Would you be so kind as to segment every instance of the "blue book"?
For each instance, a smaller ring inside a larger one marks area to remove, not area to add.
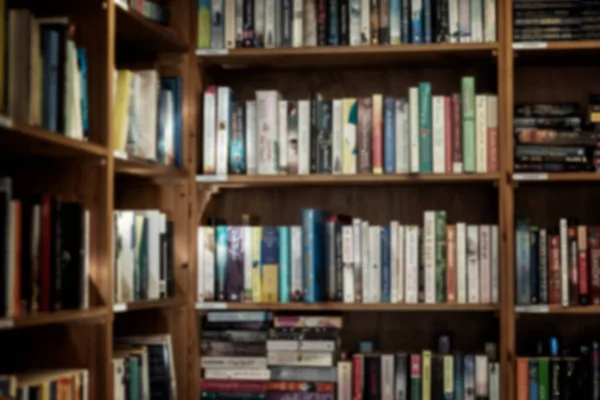
[[[423,43],[423,5],[422,0],[411,0],[411,32],[412,30],[411,42],[416,44]]]
[[[84,135],[86,138],[89,131],[89,120],[88,101],[87,78],[87,56],[85,48],[78,48],[77,51],[78,59],[78,63],[81,75],[81,106],[82,122]]]
[[[534,226],[530,226],[529,231],[529,236],[530,240],[529,242],[530,250],[529,254],[530,290],[530,300],[531,304],[537,304],[539,301],[539,288],[538,283],[539,281],[538,276],[539,272],[538,265],[538,228]]]
[[[215,275],[216,297],[216,301],[226,301],[226,290],[225,286],[227,265],[227,226],[217,226],[216,229],[215,241],[216,249],[216,277]]]
[[[423,41],[426,43],[432,43],[432,13],[431,0],[423,0],[423,18],[424,32]]]
[[[395,173],[395,99],[392,97],[385,97],[384,102],[384,173],[389,174]]]
[[[174,122],[175,129],[174,130],[173,146],[174,158],[174,163],[176,167],[181,168],[183,167],[183,130],[182,107],[182,78],[178,76],[176,77],[161,77],[161,87],[172,92],[173,98]]]
[[[419,171],[422,173],[432,173],[432,107],[431,84],[428,82],[420,82],[419,85],[419,164],[420,162]]]
[[[464,363],[463,368],[464,393],[471,393],[471,394],[475,393],[475,363],[474,359],[475,359],[474,355],[465,355],[463,359]]]
[[[390,13],[389,11],[390,19],[390,44],[397,44],[401,43],[401,0],[390,0]]]
[[[401,39],[402,43],[411,43],[411,38],[410,34],[411,32],[411,11],[410,0],[401,0]]]
[[[290,227],[286,226],[280,226],[279,229],[279,296],[279,302],[284,303],[290,303],[290,295],[291,277],[290,272],[291,266],[290,255]]]
[[[391,300],[391,268],[390,245],[390,225],[386,225],[381,227],[381,250],[380,248],[381,256],[381,303],[389,303]]]
[[[42,28],[42,35],[43,61],[43,82],[42,125],[44,129],[52,131],[59,131],[59,108],[60,104],[59,93],[59,72],[61,68],[61,63],[59,57],[60,35],[57,30],[49,28]]]
[[[464,400],[463,379],[463,358],[462,353],[458,352],[454,352],[454,400]]]
[[[323,211],[315,209],[304,209],[302,212],[302,245],[303,275],[304,301],[308,303],[313,303],[320,302],[325,300],[325,289],[326,273],[325,264],[324,241],[325,237],[324,232],[324,222],[325,216]]]
[[[538,386],[539,388],[538,379],[538,360],[534,359],[529,359],[529,400],[539,400]]]
[[[327,45],[334,46],[339,45],[339,0],[327,0],[327,17],[326,15],[327,22]]]

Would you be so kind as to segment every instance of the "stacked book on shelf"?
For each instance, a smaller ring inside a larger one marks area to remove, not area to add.
[[[495,0],[438,0],[432,1],[406,0],[243,0],[221,1],[199,0],[198,5],[198,49],[265,48],[360,45],[383,45],[407,43],[476,43],[496,41],[496,22],[497,8]]]
[[[9,400],[14,399],[80,399],[84,400],[88,399],[89,391],[89,379],[87,370],[76,369],[70,370],[68,369],[54,370],[21,373],[12,375],[0,375],[0,398]]]
[[[515,132],[515,156],[514,171],[519,172],[570,172],[593,171],[596,163],[595,159],[597,156],[595,150],[599,143],[598,134],[594,132],[593,127],[588,129],[586,124],[582,120],[582,113],[581,106],[577,103],[537,103],[533,104],[519,104],[515,106],[514,126]]]
[[[516,299],[517,305],[525,306],[539,304],[563,306],[600,305],[600,227],[580,225],[576,219],[561,218],[556,226],[546,229],[530,224],[526,218],[522,218],[517,221],[516,230],[516,260],[515,264],[516,286]]]
[[[592,0],[563,1],[557,0],[537,1],[515,0],[513,4],[513,40],[516,42],[596,40],[600,39],[600,4]]]
[[[9,9],[7,15],[6,44],[4,35],[0,35],[0,47],[6,46],[6,53],[2,52],[0,59],[0,111],[15,122],[40,127],[47,130],[57,132],[74,139],[87,139],[89,132],[87,81],[87,64],[86,49],[76,44],[76,28],[67,17],[50,17],[38,18],[26,9]]]
[[[2,256],[0,263],[0,317],[14,317],[41,312],[59,311],[65,309],[86,309],[89,305],[89,285],[90,215],[83,204],[72,202],[62,202],[47,194],[19,199],[13,197],[12,179],[0,177],[0,252]]]
[[[463,222],[448,223],[446,211],[425,211],[423,226],[402,224],[392,220],[389,225],[374,225],[365,220],[327,213],[316,209],[305,209],[302,213],[302,225],[270,227],[254,226],[202,226],[198,228],[198,302],[216,301],[270,303],[338,301],[348,303],[419,303],[498,304],[498,225],[468,225]]]
[[[171,335],[165,334],[161,335],[126,337],[115,338],[115,348],[112,361],[114,381],[114,400],[137,399],[177,400],[177,389]]]
[[[257,90],[255,100],[234,100],[231,88],[210,86],[204,94],[203,173],[220,175],[234,174],[261,175],[284,174],[368,174],[494,172],[498,171],[498,111],[497,96],[490,94],[475,94],[475,78],[466,76],[461,79],[461,92],[448,95],[432,95],[432,83],[424,82],[409,88],[408,99],[377,94],[363,98],[325,99],[319,94],[314,94],[310,100],[283,100],[276,90]]]
[[[150,300],[171,297],[175,297],[174,270],[173,222],[168,220],[166,215],[158,210],[116,210],[114,214],[114,241],[115,256],[114,263],[115,303],[125,303],[140,300]]]
[[[134,71],[123,69],[115,72],[115,98],[114,139],[113,144],[116,155],[122,158],[133,156],[167,165],[173,165],[181,169],[183,164],[182,77],[173,77],[159,76],[157,71],[152,69]]]
[[[170,16],[169,9],[158,3],[147,0],[115,0],[115,4],[118,6],[128,10],[132,10],[140,14],[150,20],[165,25],[169,25]]]

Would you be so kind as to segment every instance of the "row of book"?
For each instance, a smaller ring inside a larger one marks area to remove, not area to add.
[[[9,400],[16,399],[28,399],[32,400],[45,399],[54,399],[59,400],[76,399],[87,400],[89,393],[89,375],[87,370],[76,369],[72,370],[61,369],[53,371],[53,370],[6,375],[0,375],[0,398]]]
[[[446,303],[494,304],[498,302],[498,230],[496,225],[468,225],[464,223],[448,224],[445,211],[425,211],[423,225],[402,225],[396,220],[385,226],[373,225],[367,221],[342,215],[330,215],[320,210],[306,209],[302,211],[302,225],[272,227],[250,226],[202,226],[198,228],[198,301],[290,302],[313,302],[329,301],[375,303]]]
[[[513,3],[513,38],[515,42],[540,41],[558,41],[595,40],[600,39],[600,5],[597,1],[589,0],[574,0],[564,1],[550,0],[538,2],[533,2],[525,0],[517,0]]]
[[[177,385],[174,365],[172,340],[169,334],[161,335],[122,337],[115,338],[115,347],[112,362],[114,382],[112,399],[117,400],[157,399],[166,400],[177,400]]]
[[[173,223],[167,219],[166,215],[158,210],[116,210],[114,214],[114,241],[115,257],[114,261],[115,303],[125,303],[140,300],[148,300],[175,296],[174,273]]]
[[[517,305],[544,304],[570,306],[600,304],[600,227],[581,225],[574,219],[561,218],[557,226],[548,229],[529,224],[528,219],[522,218],[517,221],[516,236],[516,260],[515,264]]]
[[[37,18],[28,9],[11,9],[7,11],[8,17],[7,38],[6,42],[7,50],[0,58],[0,111],[17,122],[34,126],[40,126],[44,129],[57,132],[74,139],[86,139],[89,131],[86,48],[78,47],[75,41],[76,29],[67,17],[53,17]],[[4,42],[4,33],[0,40]]]
[[[158,3],[153,2],[149,0],[115,0],[115,4],[128,10],[132,10],[142,15],[149,20],[165,25],[169,25],[170,17],[169,9]]]
[[[234,102],[231,88],[210,86],[204,94],[203,174],[282,174],[431,173],[494,172],[498,170],[498,108],[496,95],[475,94],[475,78],[463,76],[461,93],[456,93],[451,96],[432,95],[432,84],[424,81],[409,89],[408,101],[378,94],[364,98],[325,99],[317,93],[309,100],[283,100],[277,91],[257,91],[255,100]]]
[[[13,197],[12,182],[11,178],[0,178],[0,259],[0,317],[13,317],[31,313],[57,311],[63,309],[86,309],[89,305],[89,280],[90,214],[81,203],[61,202],[49,195],[36,196],[19,199]]]
[[[123,157],[134,156],[155,161],[162,164],[183,167],[183,125],[182,112],[183,90],[181,77],[172,77],[160,76],[156,70],[145,70],[133,71],[124,69],[115,71],[115,82],[116,93],[115,97],[114,138],[114,150]]]
[[[599,136],[594,126],[590,126],[583,122],[581,107],[579,103],[535,103],[531,104],[519,104],[515,106],[514,130],[515,138],[514,171],[530,172],[543,171],[551,172],[594,171],[600,163]],[[600,104],[600,99],[594,104],[596,97],[592,94],[590,104],[590,115],[588,119],[591,123],[594,108]]]
[[[496,19],[497,9],[495,0],[438,0],[430,2],[419,0],[257,0],[238,0],[222,1],[200,0],[198,12],[198,45],[199,49],[248,48],[260,47],[271,48],[288,47],[358,45],[381,45],[407,43],[446,43],[496,42]]]

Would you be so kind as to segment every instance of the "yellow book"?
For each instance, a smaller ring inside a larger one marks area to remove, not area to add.
[[[262,293],[261,286],[262,288],[261,265],[261,249],[262,231],[262,227],[252,227],[252,273],[251,271],[252,279],[252,301],[257,303],[261,302],[262,298]]]
[[[114,150],[125,151],[128,122],[128,113],[130,96],[131,82],[133,74],[130,70],[118,70],[117,79],[116,91],[113,120],[114,121],[112,146]]]
[[[40,389],[41,394],[40,399],[43,400],[50,400],[50,382],[48,381],[41,383],[41,391]]]
[[[421,400],[431,400],[431,375],[432,355],[431,351],[425,350],[422,354],[422,395]]]
[[[357,130],[357,100],[354,98],[346,98],[343,100],[342,111],[342,126],[343,132],[342,155],[342,174],[356,174],[357,170],[357,142],[356,138]]]
[[[443,387],[444,395],[448,394],[451,395],[454,391],[454,360],[452,355],[445,355],[443,358],[444,369],[443,378]]]
[[[272,303],[278,302],[279,298],[278,294],[279,284],[279,232],[277,227],[264,227],[262,231],[261,253],[262,275],[262,301]]]

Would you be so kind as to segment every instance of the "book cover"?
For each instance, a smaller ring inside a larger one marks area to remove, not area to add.
[[[232,122],[231,135],[229,143],[229,174],[246,174],[246,162],[245,123],[246,119],[245,114],[245,105],[244,101],[234,102],[233,110],[234,114],[232,118]]]
[[[396,144],[395,152],[395,161],[396,173],[408,173],[410,169],[410,149],[409,130],[408,105],[406,99],[396,99],[395,104],[395,146]]]
[[[432,109],[431,84],[428,82],[421,82],[419,85],[419,172],[424,173],[432,173],[432,134],[431,130],[432,116]]]
[[[257,303],[262,301],[262,261],[261,257],[262,247],[263,227],[252,227],[252,251],[251,255],[252,259],[252,270],[251,274],[252,284],[252,302]]]
[[[381,303],[389,303],[391,298],[391,271],[390,248],[390,225],[385,225],[381,227],[381,235],[380,233],[381,240]]]
[[[435,282],[436,302],[441,303],[445,303],[447,300],[446,293],[447,295],[447,286],[446,277],[447,273],[446,230],[446,211],[435,211],[435,271],[436,277]]]
[[[358,104],[357,146],[358,148],[358,173],[372,173],[372,148],[373,126],[373,105],[371,97],[359,99]]]
[[[278,114],[277,118],[278,122],[278,138],[277,142],[279,158],[278,165],[278,172],[281,174],[288,175],[288,149],[287,147],[289,142],[288,139],[288,102],[285,100],[278,100]]]
[[[357,135],[358,113],[358,107],[357,100],[353,98],[344,98],[342,106],[342,123],[343,129],[342,158],[342,172],[345,174],[357,174]]]
[[[288,164],[287,171],[288,173],[293,175],[298,174],[299,159],[298,144],[299,139],[298,130],[298,102],[294,101],[287,101],[287,111],[286,115],[287,121],[287,163]]]
[[[463,142],[463,168],[464,172],[476,172],[476,158],[475,145],[476,141],[475,126],[475,81],[473,77],[466,76],[462,78],[461,85],[462,132]]]
[[[423,29],[424,31],[423,14],[423,0],[411,0],[411,43],[419,44],[424,42]]]
[[[488,136],[487,125],[488,127],[487,118],[487,95],[475,95],[476,116],[475,120],[476,132],[476,172],[481,173],[487,172],[488,164]]]
[[[349,44],[353,46],[359,45],[362,43],[361,38],[361,0],[349,0]]]
[[[227,256],[227,248],[228,240],[227,236],[228,226],[217,226],[216,229],[215,243],[216,247],[216,277],[215,281],[216,291],[216,301],[226,301],[227,298],[226,293]]]
[[[227,242],[225,288],[225,296],[227,301],[238,302],[243,299],[244,281],[244,268],[243,227],[231,226],[227,228]]]
[[[401,0],[389,0],[390,2],[389,16],[390,36],[390,44],[400,44],[402,36],[401,35]]]
[[[324,214],[321,210],[311,209],[304,209],[302,212],[302,230],[303,258],[304,300],[309,303],[314,303],[324,301],[325,297],[325,287],[323,283],[325,280],[325,262],[321,244],[324,240]]]
[[[332,161],[332,174],[341,174],[343,171],[343,156],[344,148],[343,127],[344,123],[343,118],[343,99],[334,99],[332,102],[332,155],[331,153]]]
[[[290,279],[291,271],[290,232],[290,227],[286,226],[278,226],[279,234],[279,303],[289,303],[291,298],[291,292],[290,288],[291,278]]]
[[[395,163],[395,144],[396,134],[395,130],[396,126],[395,117],[395,99],[392,97],[386,96],[384,100],[384,135],[383,133],[384,139],[383,149],[384,157],[384,173],[389,174],[395,173],[396,168]]]
[[[261,255],[262,279],[261,285],[262,293],[262,302],[277,303],[279,299],[279,268],[280,266],[279,231],[277,227],[262,227]]]
[[[373,165],[372,174],[383,174],[383,96],[380,94],[374,94],[372,97],[373,110],[372,119],[372,167]]]
[[[446,150],[445,125],[445,119],[444,96],[433,96],[432,99],[432,147],[433,173],[444,173],[446,168],[446,159],[445,154]]]
[[[370,37],[371,39],[370,44],[377,45],[381,43],[380,38],[380,30],[381,26],[380,15],[380,9],[382,0],[370,0]]]
[[[310,100],[300,100],[298,103],[298,136],[297,140],[298,156],[298,174],[303,175],[307,175],[310,171],[311,153],[310,116]],[[293,142],[289,145],[293,147]]]

